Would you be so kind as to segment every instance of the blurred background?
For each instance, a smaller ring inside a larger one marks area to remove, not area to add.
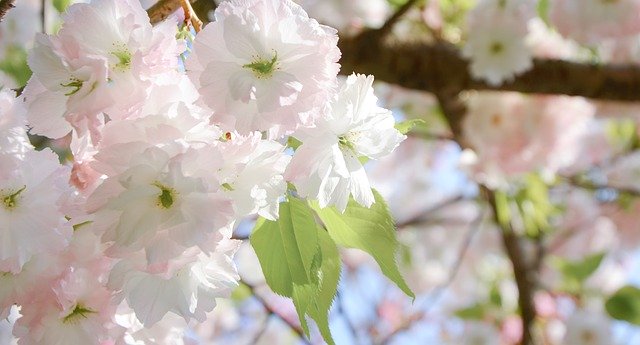
[[[469,71],[446,70],[460,65],[423,67],[443,70],[438,86],[461,77],[478,81],[449,93],[412,89],[420,82],[384,83],[393,77],[381,77],[375,86],[380,105],[392,110],[397,120],[421,119],[394,154],[367,166],[372,185],[386,198],[395,218],[402,250],[397,260],[417,298],[413,302],[381,274],[375,261],[362,251],[346,250],[338,294],[330,313],[330,326],[337,344],[520,344],[526,327],[537,344],[640,344],[640,261],[640,142],[639,137],[640,103],[620,101],[629,90],[611,88],[609,97],[584,98],[563,93],[580,89],[568,71],[565,85],[546,78],[545,61],[559,61],[559,71],[587,65],[604,74],[600,66],[636,66],[640,61],[640,1],[560,0],[488,0],[366,0],[299,0],[310,16],[339,30],[341,41],[354,42],[365,33],[383,27],[397,12],[383,47],[391,57],[399,45],[437,54],[444,45]],[[299,322],[291,301],[273,294],[266,285],[253,249],[246,240],[235,259],[244,282],[229,300],[220,300],[206,323],[193,325],[187,335],[177,334],[172,344],[302,344],[310,342],[299,336]],[[53,33],[60,27],[60,15],[74,0],[19,0],[0,24],[0,88],[20,89],[31,76],[26,60],[36,32]],[[32,136],[36,147],[51,146],[64,161],[71,161],[68,138],[51,142]],[[194,7],[203,21],[213,20],[214,1],[196,0]],[[11,316],[0,323],[0,344],[11,344]],[[245,240],[252,229],[252,219],[239,224],[234,237]],[[359,60],[344,53],[349,62],[340,73],[348,75]],[[324,343],[317,330],[313,330],[310,343]],[[389,71],[388,60],[380,58],[380,69]],[[156,1],[143,0],[147,9]],[[183,17],[180,9],[173,15]]]

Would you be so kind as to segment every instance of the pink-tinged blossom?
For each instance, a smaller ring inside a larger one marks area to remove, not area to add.
[[[614,224],[614,227],[617,232],[621,249],[634,252],[640,242],[640,233],[638,230],[640,227],[640,219],[637,214],[640,210],[640,201],[634,200],[627,205],[612,204],[604,205],[601,212],[611,220]]]
[[[502,23],[507,22],[514,23],[520,32],[526,32],[526,26],[528,21],[536,16],[535,7],[537,2],[533,0],[479,0],[474,8],[467,14],[467,22],[470,27],[475,28],[481,27],[489,22],[493,22],[497,21]]]
[[[532,54],[525,41],[528,20],[534,17],[535,13],[532,1],[526,0],[485,0],[480,2],[468,14],[467,20],[468,28],[468,39],[462,50],[463,55],[471,60],[470,71],[474,78],[485,80],[489,85],[499,85],[506,81],[510,81],[517,75],[524,72],[532,67]]]
[[[118,174],[111,176],[102,183],[90,197],[88,203],[88,212],[95,214],[95,226],[104,232],[103,240],[109,242],[113,241],[116,247],[133,250],[139,249],[152,242],[158,233],[166,231],[174,242],[186,246],[192,246],[204,241],[211,233],[228,225],[232,221],[233,211],[231,201],[218,191],[219,186],[206,184],[202,179],[185,174],[182,168],[182,155],[172,157],[165,151],[159,148],[151,147],[132,159],[130,167]]]
[[[199,321],[205,321],[207,313],[213,310],[216,304],[215,297],[226,297],[236,286],[239,278],[232,260],[233,256],[238,248],[240,241],[231,240],[226,235],[222,240],[212,245],[214,249],[210,254],[206,254],[194,247],[189,249],[165,265],[158,267],[147,266],[144,256],[136,254],[122,260],[112,270],[109,281],[109,287],[120,293],[134,311],[138,320],[146,327],[150,327],[162,319],[166,313],[171,312],[183,317],[187,321],[193,318]]]
[[[337,63],[340,53],[337,47],[337,35],[334,29],[318,24],[314,19],[310,19],[301,7],[289,0],[252,0],[248,1],[232,0],[221,3],[215,13],[215,21],[206,26],[195,38],[192,54],[187,61],[187,72],[199,89],[203,101],[215,111],[212,121],[222,124],[225,130],[247,134],[252,131],[269,131],[273,137],[291,132],[301,125],[311,125],[321,106],[329,100],[339,67]]]
[[[285,180],[282,176],[290,160],[290,156],[284,154],[285,147],[277,142],[268,140],[261,140],[261,133],[255,132],[247,136],[241,136],[230,133],[230,139],[219,144],[219,149],[222,154],[223,165],[218,172],[220,181],[227,194],[233,199],[238,219],[254,213],[271,220],[276,220],[278,216],[279,199],[285,194],[287,188]]]
[[[29,121],[35,133],[55,138],[63,136],[73,127],[82,135],[85,131],[94,129],[99,123],[99,114],[105,111],[111,119],[119,119],[135,115],[143,106],[154,78],[174,71],[178,68],[177,56],[185,47],[175,39],[175,23],[168,21],[153,28],[146,13],[137,1],[125,0],[97,0],[89,4],[76,4],[70,7],[64,17],[64,23],[57,35],[37,35],[34,49],[29,58],[29,65],[34,73],[24,93],[29,106]]]
[[[487,345],[500,345],[500,334],[494,326],[488,323],[477,321],[465,323],[465,328],[463,333],[457,341],[462,345],[474,345],[478,344]]]
[[[208,114],[198,107],[180,102],[173,102],[165,105],[141,118],[112,121],[106,124],[101,130],[101,140],[95,149],[97,151],[93,157],[95,161],[91,163],[92,168],[108,176],[121,173],[132,165],[137,163],[133,160],[148,148],[155,147],[160,148],[172,157],[184,153],[190,148],[198,148],[213,145],[223,133],[215,126],[209,125],[205,118]]]
[[[550,21],[562,35],[573,39],[580,43],[590,45],[599,44],[604,38],[619,38],[640,33],[640,1],[633,0],[606,1],[600,0],[559,0],[550,2]]]
[[[566,333],[563,342],[565,344],[596,345],[608,345],[612,343],[611,321],[605,314],[591,310],[576,310],[571,315],[567,321],[566,326]]]
[[[477,28],[469,33],[468,39],[462,50],[462,54],[467,58],[471,60],[470,69],[471,75],[475,78],[485,80],[488,84],[496,86],[501,85],[503,82],[513,80],[515,76],[524,72],[533,66],[532,59],[532,54],[524,39],[526,36],[519,32],[516,27],[507,26],[503,23],[494,23],[487,23],[483,28]]]
[[[578,55],[579,47],[575,42],[564,38],[558,33],[550,28],[541,18],[533,18],[528,23],[529,33],[526,38],[526,42],[532,51],[533,55],[538,57],[569,60],[573,59]]]
[[[32,148],[27,136],[27,131],[25,113],[21,99],[16,99],[14,93],[9,90],[2,90],[0,93],[0,155],[12,155],[17,158]]]
[[[0,271],[18,273],[22,267],[33,255],[41,253],[53,253],[62,249],[66,246],[71,235],[71,229],[60,209],[61,197],[68,187],[69,173],[68,169],[60,165],[57,157],[49,148],[42,151],[33,151],[27,152],[18,167],[8,179],[0,179],[0,234]]]
[[[582,98],[562,96],[525,96],[515,93],[504,93],[484,92],[471,95],[469,102],[468,113],[463,123],[465,137],[478,155],[481,173],[476,176],[490,184],[500,184],[501,179],[519,176],[526,172],[537,171],[553,173],[574,163],[588,131],[588,126],[595,113],[595,107]]]
[[[24,265],[19,273],[15,273],[5,272],[0,275],[0,317],[5,318],[11,306],[21,304],[32,299],[37,293],[38,287],[51,286],[65,268],[65,264],[57,255],[45,254],[36,254]]]
[[[355,0],[351,1],[331,0],[303,0],[299,1],[312,17],[317,19],[321,22],[336,28],[343,33],[354,33],[359,31],[366,27],[375,28],[382,26],[390,14],[391,8],[386,0]]]
[[[372,89],[373,77],[353,74],[343,81],[340,90],[331,104],[326,116],[317,120],[315,128],[299,130],[295,135],[303,144],[297,149],[285,175],[287,179],[293,182],[301,196],[319,200],[320,207],[335,205],[339,210],[344,211],[350,195],[363,206],[370,207],[374,200],[366,173],[358,157],[364,157],[371,159],[379,159],[391,153],[406,137],[394,129],[395,121],[392,114],[389,110],[376,106],[377,99]]]
[[[175,345],[188,345],[192,343],[185,341],[185,337],[188,329],[188,323],[182,318],[174,314],[167,314],[158,322],[150,327],[146,327],[138,321],[134,312],[125,303],[121,303],[116,318],[118,325],[125,327],[126,331],[123,340],[126,345],[164,345],[168,344]]]
[[[111,302],[111,292],[104,287],[96,278],[95,272],[84,269],[69,270],[50,288],[43,288],[32,295],[30,300],[21,304],[21,311],[22,317],[18,319],[14,328],[14,335],[19,338],[18,344],[50,344],[54,345],[75,344],[101,345],[120,337],[124,329],[116,325],[113,319],[115,312],[115,307]]]

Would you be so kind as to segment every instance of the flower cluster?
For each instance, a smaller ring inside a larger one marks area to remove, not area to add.
[[[344,211],[350,196],[367,208],[375,202],[361,159],[378,159],[392,152],[405,137],[396,130],[391,112],[377,105],[370,76],[356,75],[338,79],[339,59],[336,30],[319,24],[294,3],[287,0],[230,0],[217,7],[214,20],[190,42],[177,38],[177,22],[169,20],[154,27],[136,0],[98,0],[69,7],[57,35],[37,34],[28,62],[33,74],[21,96],[3,90],[0,97],[0,314],[7,315],[13,304],[21,307],[13,332],[22,344],[78,344],[149,343],[169,338],[193,319],[203,321],[216,305],[215,298],[227,296],[240,280],[232,259],[241,242],[231,239],[234,226],[243,218],[257,215],[272,220],[278,219],[278,204],[289,192]],[[72,163],[64,164],[49,148],[38,152],[30,145],[26,128],[33,134],[70,140]],[[298,142],[300,147],[287,148],[288,142]]]

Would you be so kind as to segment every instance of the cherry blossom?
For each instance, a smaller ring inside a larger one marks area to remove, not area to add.
[[[187,62],[187,71],[202,95],[202,100],[214,110],[215,114],[212,120],[228,129],[236,129],[241,135],[253,131],[269,131],[276,136],[291,132],[301,125],[311,125],[319,113],[320,107],[329,100],[338,70],[337,60],[340,56],[335,29],[319,25],[314,19],[310,19],[302,8],[289,0],[283,1],[276,0],[243,2],[234,0],[225,2],[218,7],[215,13],[216,21],[207,26],[195,39],[192,57]]]
[[[394,127],[395,122],[390,111],[376,105],[377,98],[372,89],[373,77],[353,74],[344,80],[337,96],[330,105],[330,110],[326,117],[318,120],[313,130],[301,130],[294,135],[304,143],[297,149],[286,174],[286,178],[294,182],[301,196],[317,199],[321,207],[334,205],[340,210],[344,212],[350,193],[358,203],[368,207],[375,202],[364,169],[358,157],[378,159],[392,152],[406,137],[398,132]]]

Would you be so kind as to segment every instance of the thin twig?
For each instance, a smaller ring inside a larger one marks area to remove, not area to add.
[[[342,316],[345,321],[347,328],[352,336],[356,343],[359,343],[359,339],[357,330],[349,316],[346,312],[342,298],[342,294],[338,291],[336,295],[335,304],[337,312]]]
[[[457,203],[463,200],[463,196],[460,195],[453,198],[444,201],[424,211],[418,216],[396,224],[396,229],[402,229],[407,227],[416,225],[420,225],[427,221],[437,212],[441,211],[447,207]]]
[[[607,189],[615,191],[620,194],[633,197],[640,197],[640,190],[635,189],[633,188],[612,186],[610,185],[598,184],[588,181],[583,180],[575,177],[569,177],[564,179],[570,184],[576,187],[592,191],[603,190]]]
[[[431,293],[431,297],[429,300],[430,305],[426,308],[425,312],[429,310],[433,306],[437,304],[437,303],[444,293],[454,281],[461,267],[465,257],[478,231],[480,230],[483,218],[484,210],[480,210],[478,215],[470,225],[467,233],[462,244],[461,245],[458,252],[457,258],[450,270],[450,273],[446,281],[434,288]]]
[[[262,323],[262,327],[256,332],[248,344],[251,345],[257,344],[259,340],[265,333],[268,327],[269,317],[271,314],[268,313]]]
[[[192,25],[196,33],[201,32],[203,24],[201,20],[200,20],[190,4],[189,0],[180,0],[181,6],[183,10],[185,18],[185,24]]]
[[[401,19],[401,17],[413,7],[418,0],[409,0],[392,15],[377,31],[381,36],[388,34],[392,29],[395,24]]]
[[[46,34],[47,32],[47,25],[46,14],[47,16],[46,9],[47,1],[45,0],[41,0],[41,10],[40,12],[42,29],[42,33]]]
[[[511,226],[502,224],[498,219],[498,209],[494,192],[485,186],[480,185],[481,197],[488,202],[493,212],[494,220],[501,230],[501,237],[507,256],[511,262],[518,293],[518,302],[523,331],[521,345],[534,345],[533,330],[536,313],[533,300],[536,283],[536,273],[534,267],[527,262],[519,237]],[[458,144],[464,148],[468,147],[462,132],[462,122],[466,114],[466,108],[464,103],[460,98],[459,94],[462,89],[454,84],[449,84],[447,80],[439,76],[436,81],[437,89],[436,96]],[[435,65],[436,70],[441,66]],[[543,261],[543,256],[538,259]]]
[[[0,21],[1,23],[2,19],[11,8],[15,7],[14,4],[15,0],[0,0]]]
[[[495,221],[501,228],[501,235],[503,243],[507,256],[512,263],[515,281],[518,289],[518,303],[520,311],[523,331],[521,345],[530,345],[535,344],[532,330],[536,316],[535,306],[533,301],[536,277],[533,267],[529,264],[522,247],[520,243],[520,238],[511,226],[511,224],[504,224],[498,220],[498,208],[493,191],[481,185],[482,192],[492,209]]]
[[[310,344],[306,337],[304,332],[301,327],[293,323],[286,318],[269,305],[269,303],[261,296],[256,292],[256,287],[250,284],[245,281],[241,281],[241,284],[245,286],[249,289],[251,293],[262,305],[265,310],[269,316],[275,316],[282,321],[287,324],[287,326],[293,330],[305,344]]]

